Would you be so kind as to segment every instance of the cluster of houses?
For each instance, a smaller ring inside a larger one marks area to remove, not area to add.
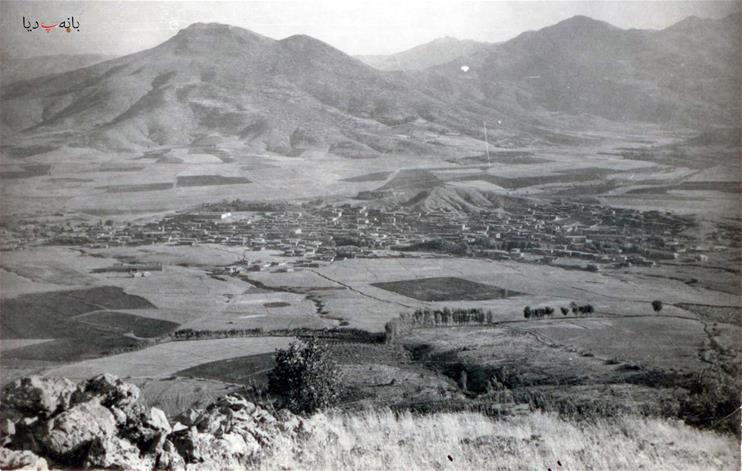
[[[230,210],[225,204],[209,205],[144,224],[117,224],[110,221],[57,224],[27,224],[4,229],[3,248],[11,250],[27,243],[86,246],[92,248],[157,244],[187,245],[214,244],[243,247],[247,250],[271,249],[293,258],[293,266],[305,266],[347,258],[379,256],[380,251],[406,248],[432,241],[443,241],[464,249],[467,256],[501,259],[536,258],[547,263],[562,257],[583,260],[588,270],[599,270],[599,264],[642,265],[689,256],[702,261],[709,246],[701,246],[683,233],[693,224],[690,219],[668,213],[617,208],[571,201],[537,202],[523,199],[510,202],[507,207],[464,214],[453,211],[422,211],[401,206],[391,210],[354,205],[304,204],[249,211]]]

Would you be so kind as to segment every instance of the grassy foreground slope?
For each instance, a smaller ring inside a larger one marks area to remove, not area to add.
[[[631,417],[576,424],[551,415],[537,412],[495,421],[477,413],[446,413],[421,416],[405,413],[396,415],[389,411],[368,411],[354,414],[316,414],[309,420],[317,431],[300,444],[288,441],[275,447],[275,453],[260,464],[261,469],[379,469],[390,470],[441,469],[554,470],[679,470],[733,470],[739,462],[738,447],[733,436],[698,430],[685,425],[681,422]]]

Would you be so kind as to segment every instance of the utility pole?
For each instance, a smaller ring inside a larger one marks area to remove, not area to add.
[[[491,162],[490,157],[488,140],[486,122],[483,122],[484,132],[485,143],[487,159],[489,165],[491,168]]]

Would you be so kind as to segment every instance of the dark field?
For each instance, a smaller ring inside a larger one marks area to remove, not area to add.
[[[263,384],[267,384],[267,379],[269,371],[275,366],[274,353],[253,355],[206,363],[180,371],[175,375],[183,377],[191,377],[217,380],[231,383],[248,384],[252,383]]]
[[[243,184],[252,183],[247,178],[241,177],[227,177],[219,175],[194,175],[192,176],[181,176],[177,177],[177,186],[182,187],[201,186],[224,185]]]
[[[113,166],[111,167],[103,167],[95,171],[98,172],[134,172],[139,171],[144,169],[146,167],[140,166]]]
[[[343,179],[340,181],[349,182],[367,182],[384,181],[390,176],[392,172],[376,172],[357,176]]]
[[[565,172],[549,175],[511,178],[501,177],[487,173],[483,173],[479,175],[469,175],[458,178],[457,181],[483,181],[495,184],[507,189],[516,189],[539,185],[559,183],[568,183],[581,182],[601,179],[608,175],[615,173],[615,171],[606,169],[595,168],[593,169],[579,169],[569,172]]]
[[[38,176],[42,176],[48,174],[51,168],[51,165],[41,164],[36,165],[27,165],[22,168],[22,170],[12,171],[0,171],[0,179],[16,179],[29,178]]]
[[[270,302],[264,304],[264,307],[270,308],[287,307],[291,305],[290,303],[284,302]]]
[[[137,337],[148,338],[154,338],[174,330],[180,325],[173,322],[149,318],[126,313],[111,311],[98,311],[75,318],[77,321],[103,329],[113,333],[124,334],[130,333]]]
[[[73,317],[82,314],[108,309],[150,309],[155,307],[144,298],[127,294],[120,287],[104,286],[83,290],[60,291],[22,295],[16,298],[0,300],[0,327],[1,325],[0,338],[39,338],[84,337],[89,333],[103,330],[77,321]]]
[[[727,193],[738,193],[742,192],[742,188],[738,182],[702,182],[685,182],[680,184],[674,185],[656,187],[640,188],[634,189],[627,192],[629,194],[664,194],[669,191],[678,190],[705,191],[717,191]]]
[[[173,188],[173,183],[150,183],[148,184],[118,185],[112,185],[97,187],[99,189],[103,189],[110,193],[142,192],[147,191],[154,191],[165,190]]]
[[[533,152],[517,151],[501,151],[497,152],[490,152],[489,158],[486,153],[484,154],[462,158],[461,162],[472,163],[483,163],[487,164],[492,163],[521,164],[534,164],[551,162],[549,160],[536,157],[535,158]]]
[[[405,296],[423,301],[442,301],[465,300],[469,301],[506,298],[523,294],[518,292],[454,277],[437,277],[423,279],[376,283],[372,284],[373,286]]]
[[[21,360],[23,365],[30,361],[40,361],[56,363],[63,363],[95,358],[141,347],[146,343],[140,340],[119,335],[109,335],[104,331],[93,328],[86,329],[84,324],[77,324],[78,331],[75,337],[55,339],[51,341],[19,348],[3,352],[3,361],[10,360]]]

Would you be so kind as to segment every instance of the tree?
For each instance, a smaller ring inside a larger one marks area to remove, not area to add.
[[[336,403],[340,396],[342,391],[340,372],[336,364],[330,357],[327,345],[311,338],[306,344],[299,342],[292,342],[288,349],[277,349],[276,354],[276,365],[269,375],[269,391],[281,398],[281,405],[296,413],[306,412],[310,413],[320,409],[328,407]]]
[[[528,319],[531,317],[531,310],[530,306],[526,306],[523,311],[524,315],[525,318]]]
[[[654,300],[651,304],[653,309],[655,313],[659,314],[663,307],[663,305],[662,301],[658,300]]]
[[[569,312],[569,308],[562,306],[560,309],[563,315],[567,316]]]

